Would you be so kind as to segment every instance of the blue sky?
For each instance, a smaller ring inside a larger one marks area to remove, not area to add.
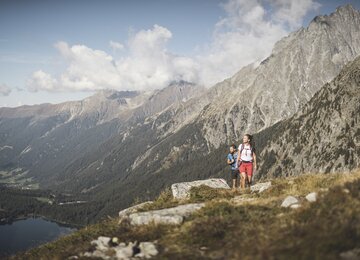
[[[360,1],[300,1],[290,0],[285,5],[273,4],[284,2],[277,0],[252,1],[234,0],[219,1],[215,0],[139,0],[105,1],[86,0],[68,1],[35,0],[29,1],[2,1],[0,3],[0,106],[16,106],[25,104],[52,103],[81,99],[92,94],[97,90],[107,88],[138,90],[161,88],[173,80],[184,79],[208,86],[230,76],[246,64],[259,61],[269,54],[274,43],[285,35],[301,26],[306,26],[315,15],[332,13],[337,6],[349,3],[360,10]],[[255,29],[253,24],[259,24]],[[257,45],[260,41],[265,43]]]

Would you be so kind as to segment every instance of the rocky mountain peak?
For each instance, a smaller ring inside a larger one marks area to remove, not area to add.
[[[243,68],[231,78],[215,85],[210,91],[212,96],[209,104],[201,114],[202,118],[204,135],[209,143],[216,147],[223,143],[237,139],[245,132],[254,133],[266,128],[281,120],[289,117],[310,100],[315,93],[327,82],[333,79],[347,63],[351,61],[360,54],[360,13],[349,5],[337,8],[337,11],[329,15],[319,16],[312,21],[307,28],[302,28],[277,42],[274,47],[272,54],[258,66],[253,64]]]

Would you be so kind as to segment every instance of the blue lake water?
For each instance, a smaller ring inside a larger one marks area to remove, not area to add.
[[[22,251],[51,241],[61,236],[69,234],[77,229],[73,228],[62,226],[57,223],[46,220],[42,218],[26,218],[28,219],[19,220],[12,222],[14,223],[8,224],[0,225],[0,257],[13,254],[17,252]]]

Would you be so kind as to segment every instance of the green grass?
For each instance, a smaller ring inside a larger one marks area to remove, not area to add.
[[[28,251],[24,254],[18,254],[12,259],[61,259],[84,252],[90,248],[90,241],[101,235],[118,237],[122,242],[139,241],[157,241],[157,246],[160,252],[157,259],[312,259],[339,259],[339,253],[360,247],[360,171],[349,174],[331,174],[305,175],[293,178],[272,180],[273,186],[268,190],[260,194],[241,193],[224,190],[217,190],[202,186],[192,189],[190,197],[187,201],[177,201],[171,198],[169,189],[160,194],[153,204],[147,206],[141,210],[149,210],[170,207],[184,203],[206,201],[206,206],[187,219],[181,226],[147,225],[133,228],[126,220],[118,224],[118,218],[112,219],[93,225],[53,242]],[[302,208],[296,209],[280,208],[282,200],[286,195],[294,195],[300,198],[302,202]],[[318,200],[314,203],[307,202],[304,198],[308,193],[314,191],[319,192]],[[244,203],[236,204],[231,201],[236,196],[255,199]]]

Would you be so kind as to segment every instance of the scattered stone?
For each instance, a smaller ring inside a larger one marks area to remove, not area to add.
[[[110,243],[111,238],[103,236],[99,236],[97,240],[95,240],[91,241],[91,245],[97,246],[96,247],[96,248],[102,251],[104,250],[108,250],[107,249],[109,245],[109,241]]]
[[[174,198],[179,199],[185,199],[189,197],[190,195],[190,189],[193,187],[197,187],[203,185],[210,186],[208,187],[215,188],[230,189],[229,185],[228,185],[224,179],[220,179],[214,178],[212,179],[200,180],[189,182],[184,182],[172,184],[171,188],[172,192]]]
[[[125,260],[137,258],[145,258],[147,259],[157,255],[158,251],[154,243],[152,242],[130,242],[126,245],[125,243],[119,243],[115,246],[111,246],[110,244],[114,239],[107,237],[100,236],[97,240],[93,240],[90,244],[95,246],[95,250],[92,252],[86,252],[79,256],[91,257],[95,257],[103,259],[108,259],[113,260],[117,259]]]
[[[136,243],[130,242],[128,243],[130,244],[123,246],[119,246],[114,248],[116,254],[115,254],[117,259],[129,259],[134,256],[134,248],[136,245]]]
[[[158,253],[158,251],[155,246],[154,243],[150,242],[143,242],[139,244],[140,253],[139,251],[139,253],[135,255],[135,257],[144,258],[151,258],[152,256],[156,256]]]
[[[296,209],[301,207],[301,204],[293,204],[289,206],[291,207],[289,208]]]
[[[206,203],[195,203],[191,204],[181,205],[180,206],[158,210],[156,210],[145,212],[132,213],[128,217],[130,221],[130,224],[135,225],[142,225],[151,223],[160,224],[173,224],[177,225],[182,223],[185,217],[188,217],[189,215],[203,207]]]
[[[343,191],[345,193],[350,193],[350,190],[346,188],[344,188]]]
[[[269,181],[270,182],[258,183],[250,187],[251,192],[258,192],[260,193],[270,188],[271,186],[271,182]]]
[[[360,248],[354,248],[354,249],[344,252],[340,253],[340,258],[346,260],[359,260],[360,258]]]
[[[308,194],[305,198],[310,202],[315,202],[317,199],[317,193],[316,192],[312,192]]]
[[[125,216],[135,212],[140,208],[141,208],[146,205],[151,204],[154,202],[152,201],[147,201],[142,203],[141,203],[131,207],[125,209],[120,211],[119,213],[119,217],[121,218],[125,217]]]
[[[298,199],[292,196],[287,196],[284,200],[281,205],[281,207],[289,207],[294,204],[298,204],[299,203]]]

